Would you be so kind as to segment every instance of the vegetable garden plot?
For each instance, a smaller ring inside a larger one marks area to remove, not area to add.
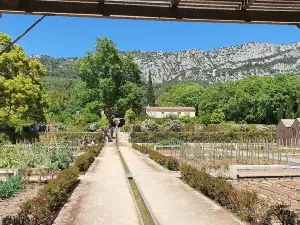
[[[255,191],[259,194],[259,196],[266,200],[270,205],[279,204],[284,204],[290,206],[290,208],[296,212],[300,215],[300,202],[299,195],[300,179],[293,179],[285,178],[287,179],[274,180],[276,179],[268,180],[264,180],[254,179],[248,180],[232,181],[232,185],[236,188],[240,189],[246,189],[250,190]]]

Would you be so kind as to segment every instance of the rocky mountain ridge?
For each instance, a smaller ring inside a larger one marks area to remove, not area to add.
[[[288,73],[293,72],[300,73],[300,42],[290,44],[280,45],[261,43],[248,43],[237,46],[225,47],[207,51],[203,51],[199,49],[193,49],[177,52],[155,52],[145,51],[123,52],[121,54],[132,54],[139,65],[145,78],[151,71],[153,81],[157,83],[184,81],[195,81],[202,82],[207,84],[225,81],[241,79],[251,75],[263,75],[267,76],[274,75],[278,73]],[[66,74],[70,69],[72,77],[76,77],[74,67],[74,63],[78,58],[56,59],[44,56],[39,56],[39,58],[48,69],[50,76],[61,76],[60,73]]]

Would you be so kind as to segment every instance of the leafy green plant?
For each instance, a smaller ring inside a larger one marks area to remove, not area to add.
[[[215,110],[214,110],[210,118],[210,123],[215,124],[219,124],[225,122],[225,115],[221,109],[217,109]]]
[[[163,123],[164,129],[166,131],[171,131],[178,132],[180,131],[182,126],[180,120],[175,120],[167,119],[169,120],[165,121],[164,125]]]
[[[170,137],[172,138],[164,140],[158,142],[157,144],[160,145],[182,145],[183,143],[184,142],[174,137]]]
[[[272,206],[270,210],[268,212],[269,214],[279,220],[282,225],[295,225],[299,224],[300,221],[298,217],[297,219],[297,214],[293,211],[286,205],[281,204],[277,204],[273,206]]]
[[[99,121],[98,124],[99,124],[99,128],[102,129],[105,127],[108,127],[110,125],[109,121],[105,115],[103,115]]]
[[[21,176],[12,176],[14,177],[10,177],[5,181],[0,180],[0,198],[7,198],[11,197],[17,193],[22,187],[23,184]]]
[[[136,114],[135,113],[132,109],[128,109],[125,113],[125,118],[129,123],[134,122],[135,118],[136,118]]]
[[[98,123],[93,123],[89,125],[88,126],[87,130],[91,132],[93,132],[97,131],[100,127]]]
[[[156,120],[151,119],[147,119],[143,121],[141,125],[142,132],[143,131],[148,131],[155,132],[159,130],[159,126],[158,125],[155,121]]]
[[[129,123],[124,123],[126,124],[122,126],[121,129],[122,132],[129,132],[133,130],[133,125]]]

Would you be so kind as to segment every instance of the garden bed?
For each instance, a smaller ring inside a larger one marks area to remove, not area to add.
[[[36,196],[38,192],[44,185],[45,184],[41,184],[34,183],[26,185],[26,188],[22,190],[17,194],[13,197],[6,199],[0,199],[0,224],[2,224],[2,219],[6,216],[10,216],[16,214],[18,209],[21,203],[29,199],[36,197]]]
[[[280,204],[284,204],[290,206],[292,211],[293,209],[300,216],[300,192],[298,191],[300,187],[300,179],[282,178],[284,179],[251,179],[247,180],[231,181],[232,185],[239,190],[246,189],[257,192],[259,196],[271,205]]]

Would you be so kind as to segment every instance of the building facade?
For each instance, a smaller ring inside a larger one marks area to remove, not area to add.
[[[196,111],[194,107],[146,107],[146,112],[150,117],[157,118],[164,118],[171,115],[175,115],[179,117],[187,116],[191,117],[195,117],[196,115]]]

